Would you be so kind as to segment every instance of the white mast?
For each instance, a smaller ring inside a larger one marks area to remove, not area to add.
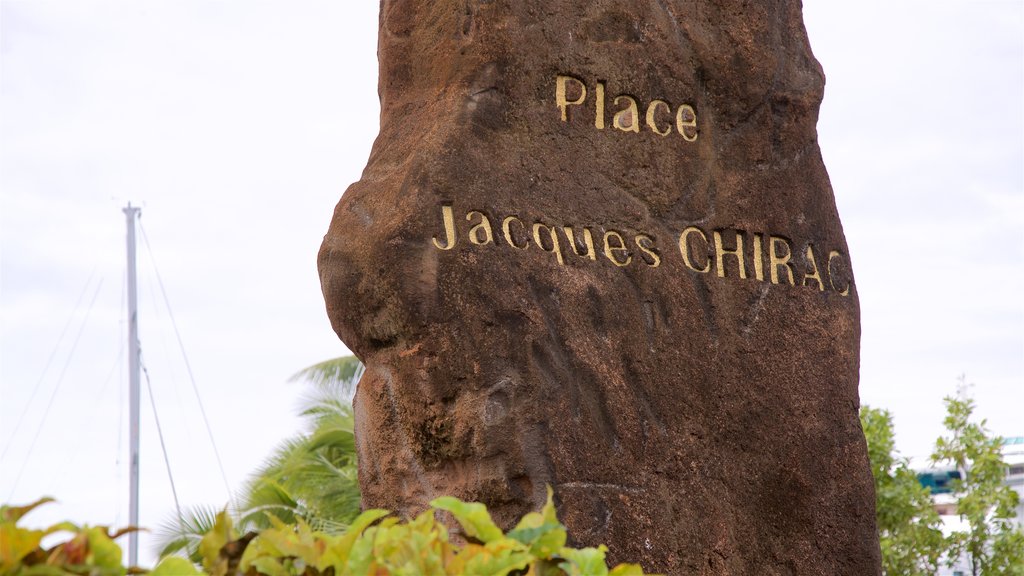
[[[140,208],[132,207],[130,203],[123,210],[126,216],[127,230],[127,283],[129,328],[128,335],[129,343],[129,367],[130,437],[130,481],[129,526],[139,526],[139,459],[140,415],[140,348],[138,335],[135,220],[140,216]],[[129,537],[129,566],[138,566],[138,532],[130,532]]]

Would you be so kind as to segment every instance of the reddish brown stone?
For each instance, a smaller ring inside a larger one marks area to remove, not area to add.
[[[809,47],[798,1],[387,0],[382,3],[379,39],[381,130],[363,175],[339,203],[318,260],[327,308],[337,334],[368,365],[355,400],[363,504],[414,513],[439,494],[484,501],[504,524],[544,503],[545,485],[553,486],[561,515],[577,545],[609,544],[613,561],[641,561],[646,569],[676,574],[880,574],[872,484],[858,414],[859,307],[845,240],[814,129],[825,78]],[[456,230],[454,247],[444,233],[446,212]],[[593,237],[593,258],[584,247],[585,227]],[[599,82],[604,88],[604,114],[598,115]],[[743,263],[733,254],[741,241]]]

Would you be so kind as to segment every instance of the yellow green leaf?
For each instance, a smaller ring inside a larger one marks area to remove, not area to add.
[[[50,497],[44,497],[29,504],[21,506],[8,506],[6,505],[0,506],[0,522],[8,522],[15,523],[22,517],[37,507],[47,503],[56,501]]]
[[[557,519],[553,502],[553,494],[549,485],[547,502],[541,513],[532,512],[525,515],[513,530],[509,532],[508,537],[512,538],[529,546],[531,553],[540,558],[550,558],[566,545],[567,533],[565,528]]]
[[[329,566],[333,565],[337,574],[342,574],[341,568],[349,564],[349,556],[354,544],[371,524],[390,514],[388,510],[378,509],[371,509],[363,512],[351,523],[345,534],[340,537],[327,540],[327,547],[321,558],[320,563],[316,566],[318,570],[324,571]]]
[[[474,538],[485,544],[489,542],[503,537],[503,532],[494,524],[484,504],[478,503],[467,503],[453,497],[445,496],[433,500],[430,504],[435,508],[450,512],[461,525],[467,536]]]
[[[307,564],[315,566],[319,562],[320,554],[315,545],[311,530],[302,521],[294,527],[289,526],[279,529],[267,529],[260,533],[258,538],[263,546],[272,548],[276,556],[300,558]]]
[[[542,509],[542,514],[545,521],[552,523],[557,523],[559,522],[557,518],[556,511],[553,501],[553,490],[551,486],[546,485],[547,497],[545,505]]]
[[[101,527],[84,528],[89,546],[88,560],[90,564],[120,574],[124,574],[125,570],[122,564],[122,548],[109,537],[106,529]]]
[[[199,545],[199,552],[203,559],[203,566],[211,576],[219,576],[227,572],[227,562],[220,557],[220,551],[227,543],[235,539],[231,520],[225,511],[221,511],[217,516],[213,529],[204,535]]]
[[[268,576],[291,576],[290,571],[284,566],[279,558],[268,556],[264,556],[253,560],[251,566],[256,569],[258,573]]]
[[[184,558],[176,556],[168,556],[161,561],[148,576],[202,576],[202,574],[191,562]]]
[[[345,561],[345,567],[344,574],[352,574],[357,575],[370,574],[370,570],[374,557],[374,539],[377,528],[372,527],[356,535],[354,541],[348,544],[348,549]]]
[[[587,548],[579,549],[563,548],[558,554],[566,560],[559,565],[569,576],[608,576],[608,570],[605,560],[606,547],[602,545],[597,548]]]
[[[18,528],[13,522],[0,524],[0,572],[5,574],[18,564],[26,556],[38,547],[44,535],[43,531]]]
[[[526,576],[565,576],[565,572],[557,566],[557,559],[536,559],[530,566]]]
[[[509,538],[502,538],[490,542],[482,547],[476,547],[470,550],[471,556],[466,560],[465,571],[469,574],[485,574],[493,576],[504,576],[512,571],[524,569],[529,565],[533,558],[522,544]]]

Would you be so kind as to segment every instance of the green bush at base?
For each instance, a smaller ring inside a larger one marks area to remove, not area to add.
[[[366,510],[343,533],[335,534],[313,530],[301,520],[291,525],[272,519],[272,527],[239,536],[226,513],[219,513],[215,527],[203,537],[200,548],[203,559],[201,570],[183,557],[164,557],[149,575],[154,576],[314,576],[373,575],[378,576],[421,575],[632,576],[645,574],[638,564],[621,564],[609,570],[605,561],[606,547],[574,549],[566,546],[567,531],[557,518],[549,489],[547,502],[542,511],[529,513],[507,534],[495,525],[483,503],[466,503],[451,497],[441,497],[431,502],[432,509],[407,522],[401,522],[384,510]],[[75,575],[121,576],[139,569],[126,569],[121,562],[121,549],[113,540],[122,533],[111,534],[104,528],[81,528],[65,523],[43,530],[29,530],[16,525],[25,512],[51,499],[43,499],[27,507],[0,507],[0,575],[21,576]],[[460,525],[465,544],[453,543],[447,527],[436,519],[436,511],[450,513]],[[44,551],[40,543],[45,535],[61,531],[73,532],[71,539]]]

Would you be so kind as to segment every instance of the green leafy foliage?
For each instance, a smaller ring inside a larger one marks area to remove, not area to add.
[[[182,554],[197,563],[202,560],[198,548],[204,534],[212,530],[215,524],[219,510],[213,507],[205,506],[196,506],[187,509],[181,518],[176,517],[160,526],[157,531],[158,553],[159,557],[165,557],[175,554]]]
[[[202,565],[208,573],[214,576],[219,576],[225,574],[228,568],[228,559],[220,555],[220,551],[237,538],[238,534],[233,528],[232,521],[225,511],[217,515],[214,527],[204,535],[199,544],[199,552],[202,557]]]
[[[895,576],[924,576],[936,573],[947,547],[941,529],[941,521],[932,504],[929,490],[921,485],[906,459],[896,456],[892,417],[889,412],[864,406],[860,411],[860,419],[867,441],[869,458],[875,485],[877,520],[885,574]]]
[[[1007,467],[1002,456],[1002,438],[989,435],[984,419],[979,423],[971,421],[975,403],[971,399],[947,397],[945,401],[947,412],[944,425],[949,434],[938,439],[932,457],[934,461],[950,463],[964,474],[963,479],[952,482],[952,491],[957,503],[957,511],[968,524],[967,531],[954,532],[949,539],[949,565],[962,558],[966,560],[973,576],[993,574],[1015,576],[1024,576],[1024,534],[1014,521],[1015,509],[1019,502],[1019,495],[1004,483]]]
[[[463,502],[453,497],[438,498],[431,503],[432,507],[409,522],[400,522],[383,510],[367,510],[352,521],[348,530],[341,533],[331,533],[315,530],[302,520],[290,525],[273,518],[271,527],[240,538],[235,537],[227,515],[219,515],[216,527],[203,538],[202,552],[204,569],[211,575],[280,576],[372,575],[385,576],[443,575],[612,576],[640,576],[644,574],[639,564],[622,564],[610,570],[605,561],[606,547],[576,549],[565,546],[567,530],[557,519],[550,489],[547,502],[542,511],[528,514],[506,535],[497,527],[483,504]],[[446,526],[438,521],[436,512],[448,512],[460,524],[466,544],[454,543]]]
[[[150,576],[202,576],[202,572],[197,569],[190,561],[184,558],[175,556],[171,556],[162,560],[154,570],[150,572]]]
[[[304,398],[301,416],[305,419],[308,432],[284,442],[251,479],[242,496],[242,511],[239,523],[249,528],[269,527],[267,513],[285,522],[293,523],[301,519],[316,529],[331,532],[343,531],[360,512],[360,496],[354,432],[354,420],[348,396],[353,385],[351,379],[360,364],[353,356],[335,359],[309,368],[296,375],[310,377],[313,390]],[[314,377],[316,367],[329,366],[329,374]]]
[[[450,512],[458,521],[463,528],[467,537],[475,539],[484,544],[503,538],[504,534],[491,519],[485,505],[478,503],[469,503],[463,502],[453,497],[446,496],[432,500],[431,505],[435,508]]]
[[[0,506],[0,574],[7,576],[83,575],[92,576],[123,576],[129,572],[122,564],[122,550],[113,540],[136,529],[128,528],[112,533],[105,527],[77,526],[68,522],[59,523],[44,529],[31,529],[18,525],[21,518],[39,506],[53,501],[53,498],[44,498],[24,506]],[[42,546],[42,539],[51,534],[65,532],[71,535],[67,539],[45,550]]]
[[[548,558],[553,556],[563,548],[567,539],[567,534],[564,528],[557,519],[552,501],[552,492],[549,486],[548,491],[548,501],[540,513],[532,512],[524,516],[513,530],[509,532],[508,536],[528,546],[531,554],[543,558]]]

